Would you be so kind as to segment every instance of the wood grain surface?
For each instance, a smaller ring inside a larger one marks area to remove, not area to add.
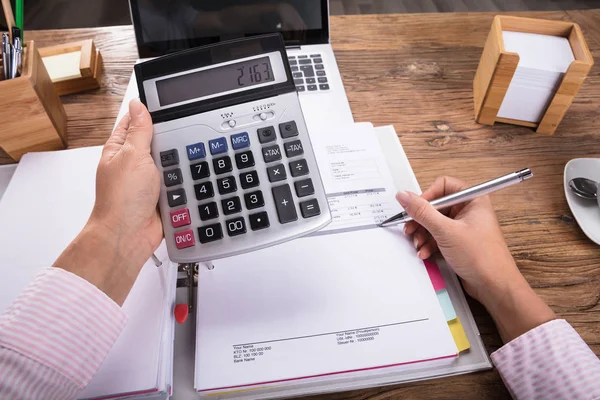
[[[472,83],[494,13],[378,15],[331,17],[332,41],[356,121],[369,121],[376,125],[393,124],[422,187],[428,187],[437,176],[448,174],[476,183],[525,167],[532,168],[535,179],[492,195],[494,204],[507,241],[521,271],[540,296],[563,318],[567,319],[596,353],[600,355],[600,248],[587,239],[577,225],[567,205],[563,191],[563,169],[568,160],[580,157],[600,157],[600,9],[577,12],[512,13],[523,16],[579,22],[596,63],[554,136],[539,135],[529,128],[500,124],[485,126],[474,122]],[[101,88],[87,93],[63,97],[68,119],[68,131],[71,147],[103,144],[111,131],[137,55],[132,27],[117,27],[79,30],[26,32],[26,40],[34,39],[41,46],[93,38],[105,61],[105,70]],[[313,397],[319,399],[502,399],[510,398],[497,372],[492,371],[415,383]],[[498,349],[502,343],[491,318],[477,302],[471,300],[470,304],[488,352]]]

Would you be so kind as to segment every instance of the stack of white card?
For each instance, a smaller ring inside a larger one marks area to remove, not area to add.
[[[573,53],[568,40],[562,37],[520,32],[502,31],[505,51],[519,54],[519,63],[498,113],[498,117],[537,123],[541,120],[561,83],[565,73],[574,59]]]

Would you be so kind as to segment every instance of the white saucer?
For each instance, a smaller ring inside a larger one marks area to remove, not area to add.
[[[569,187],[569,181],[574,178],[578,177],[582,177],[594,180],[600,183],[600,158],[580,158],[569,161],[565,167],[564,176],[564,185],[565,195],[571,211],[583,232],[594,242],[600,245],[600,207],[597,202],[580,198],[573,193]]]

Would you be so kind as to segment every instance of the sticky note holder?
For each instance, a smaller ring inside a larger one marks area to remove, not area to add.
[[[46,151],[64,149],[67,145],[67,117],[63,106],[56,92],[39,54],[34,42],[26,42],[23,52],[23,58],[21,76],[16,78],[0,81],[0,142],[0,146],[14,161],[18,161],[25,153],[35,151]]]
[[[51,79],[59,96],[76,93],[88,90],[99,88],[103,62],[101,54],[96,48],[92,39],[82,41],[63,44],[43,48],[39,49],[40,54],[49,73]]]
[[[587,76],[593,64],[592,56],[578,24],[564,21],[554,21],[508,16],[496,16],[494,20],[483,51],[473,84],[476,121],[481,124],[492,125],[496,122],[507,123],[535,128],[537,133],[548,134],[553,134],[564,116]],[[575,59],[570,65],[563,78],[561,83],[539,123],[497,117],[498,113],[519,62],[519,54],[505,51],[502,31],[512,31],[564,37],[568,39]]]

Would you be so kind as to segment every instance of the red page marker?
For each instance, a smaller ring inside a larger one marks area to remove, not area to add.
[[[175,307],[174,311],[174,315],[176,320],[179,324],[183,324],[187,319],[189,312],[188,304],[177,304]]]

